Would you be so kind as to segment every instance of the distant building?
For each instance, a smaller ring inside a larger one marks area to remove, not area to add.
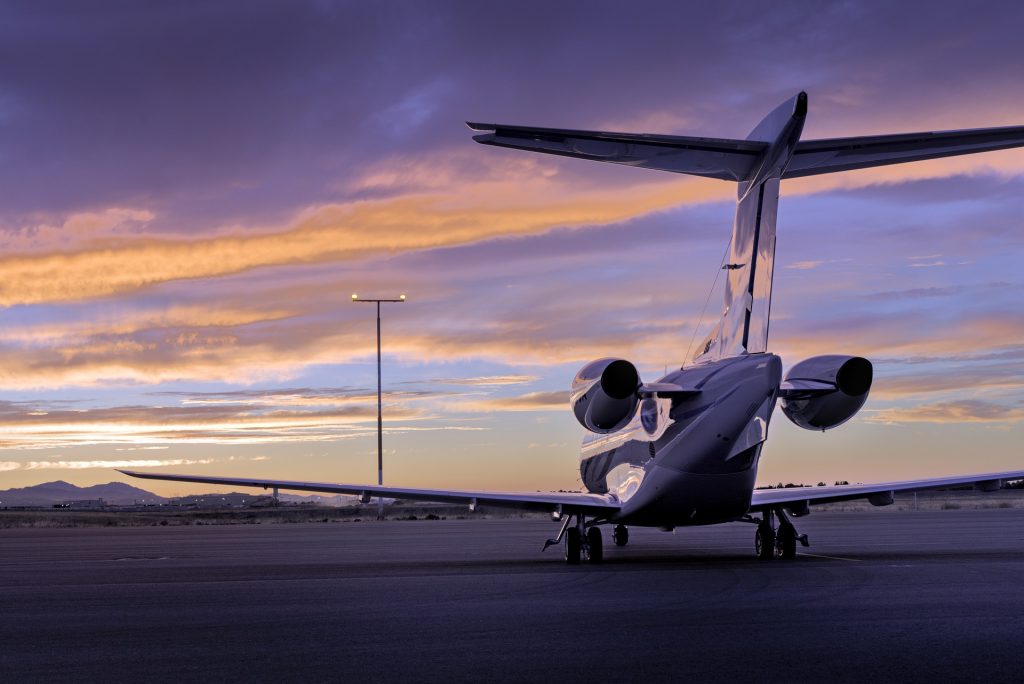
[[[173,498],[169,500],[167,505],[188,508],[245,508],[272,505],[273,500],[270,496],[238,493],[218,494],[196,495]]]
[[[106,502],[101,498],[97,499],[81,500],[73,500],[65,501],[59,504],[54,504],[54,508],[58,508],[74,510],[104,510],[107,506]]]

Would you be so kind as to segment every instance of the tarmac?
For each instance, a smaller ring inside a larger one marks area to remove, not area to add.
[[[543,540],[557,531],[555,522],[511,519],[126,528],[0,530],[0,681],[363,681],[376,682],[529,681],[869,681],[1019,681],[1024,630],[1024,509],[893,512],[880,509],[853,513],[821,512],[797,521],[812,543],[793,561],[753,559],[753,525],[739,523],[669,532],[633,528],[629,546],[616,549],[605,531],[606,563],[566,567],[559,547],[540,553]]]

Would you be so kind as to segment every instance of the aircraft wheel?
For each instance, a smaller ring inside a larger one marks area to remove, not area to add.
[[[619,547],[625,547],[628,543],[629,535],[628,528],[624,525],[619,524],[613,528],[612,537],[614,544]]]
[[[589,563],[601,563],[603,560],[603,543],[601,529],[595,525],[587,531],[587,555]]]
[[[565,543],[565,559],[568,565],[576,565],[580,563],[581,555],[581,536],[579,530],[575,527],[571,527],[566,530]]]
[[[758,525],[755,537],[755,547],[756,557],[761,560],[769,560],[774,557],[775,549],[775,534],[770,525],[763,524]]]
[[[779,525],[776,544],[776,551],[779,558],[786,559],[793,559],[796,555],[796,548],[797,536],[796,531],[793,525],[786,523]]]

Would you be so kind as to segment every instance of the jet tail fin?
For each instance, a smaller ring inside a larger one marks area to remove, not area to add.
[[[915,133],[799,141],[782,179],[785,179],[937,158],[1006,149],[1024,146],[1024,126],[1013,126],[952,131]]]

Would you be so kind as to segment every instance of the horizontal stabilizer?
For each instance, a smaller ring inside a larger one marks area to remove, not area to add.
[[[837,386],[832,383],[801,379],[786,380],[781,383],[778,396],[783,399],[796,399],[809,398],[829,394],[837,390]]]
[[[550,154],[734,181],[740,181],[746,177],[768,147],[767,143],[755,141],[644,134],[636,134],[529,127],[467,122],[472,130],[485,133],[473,137],[480,144],[519,149]]]
[[[277,488],[285,490],[357,495],[366,499],[379,496],[390,498],[468,505],[474,509],[479,506],[485,506],[545,511],[559,510],[568,513],[585,513],[589,515],[607,515],[619,510],[619,503],[610,495],[575,493],[531,493],[418,489],[373,485],[310,482],[157,473],[140,471],[118,470],[123,474],[144,479],[199,483],[236,487]]]
[[[700,389],[690,387],[686,387],[672,383],[649,383],[643,385],[638,389],[638,393],[641,397],[654,396],[666,398],[680,398],[695,395],[701,393]]]
[[[785,179],[966,154],[993,151],[1024,146],[1024,126],[929,132],[802,141],[798,143],[782,178]]]

